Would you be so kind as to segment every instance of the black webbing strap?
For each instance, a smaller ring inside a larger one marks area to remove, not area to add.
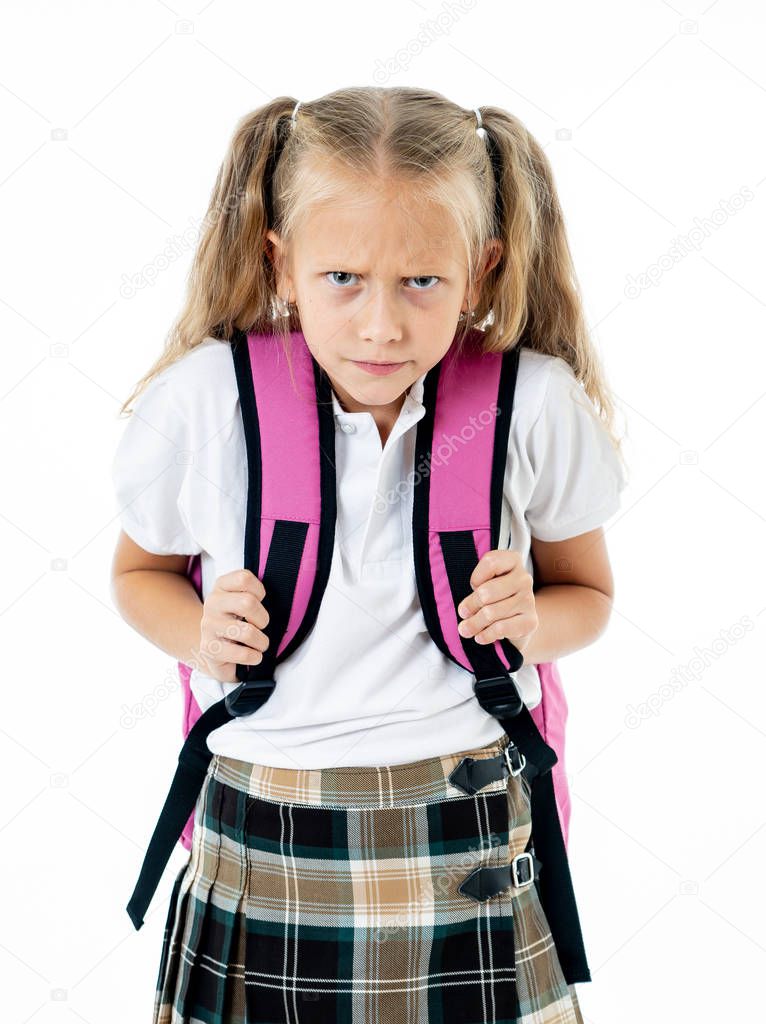
[[[237,678],[247,681],[272,678],[277,661],[277,649],[286,632],[293,603],[297,581],[308,530],[308,523],[289,520],[275,520],[266,564],[262,580],[265,591],[262,603],[269,615],[269,621],[264,631],[269,638],[269,645],[263,653],[263,659],[256,665],[237,665]],[[249,565],[247,555],[244,566],[257,575],[257,566]]]
[[[209,733],[231,719],[224,700],[220,700],[205,711],[190,730],[179,755],[179,763],[144,858],[139,877],[127,906],[127,911],[137,931],[144,924],[144,916],[175,846],[193,809],[205,778],[212,755],[207,746],[206,740]]]
[[[439,532],[439,537],[456,617],[458,605],[473,592],[469,579],[479,560],[472,532],[468,530]],[[460,636],[461,645],[477,676],[484,678],[506,676],[508,671],[498,655],[493,644],[477,644],[473,637],[467,638]],[[509,671],[516,671],[523,663],[523,655],[511,644],[514,654]]]
[[[552,772],[547,771],[535,776],[531,782],[530,797],[532,836],[535,851],[544,865],[536,881],[541,904],[546,915],[564,976],[568,984],[591,981],[565,844],[555,797]]]
[[[273,670],[277,660],[276,653],[287,627],[308,527],[306,523],[277,520],[274,527],[263,578],[265,593],[263,603],[270,617],[266,630],[269,637],[269,645],[260,664],[247,666],[236,665],[240,685],[206,710],[192,727],[179,754],[178,766],[146,852],[137,883],[126,909],[137,931],[144,924],[144,916],[179,838],[195,806],[213,756],[207,745],[207,735],[235,717],[254,712],[267,700],[274,688]]]
[[[473,637],[460,639],[476,678],[474,689],[481,706],[496,718],[527,760],[524,774],[530,783],[531,841],[542,866],[536,881],[540,901],[547,919],[565,979],[570,984],[591,980],[554,790],[551,769],[558,759],[554,750],[545,742],[528,709],[521,699],[512,676],[503,664],[492,645],[477,644]],[[451,593],[457,614],[457,606],[471,593],[470,576],[479,560],[472,530],[440,532],[439,536]],[[524,658],[511,643],[509,648],[519,656],[511,661],[511,671],[517,671]]]

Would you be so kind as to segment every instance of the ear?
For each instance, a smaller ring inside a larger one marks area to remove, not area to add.
[[[503,252],[503,243],[498,239],[494,238],[487,241],[483,250],[482,259],[479,263],[479,270],[474,280],[474,289],[469,293],[465,293],[469,308],[473,308],[479,297],[481,283],[486,274],[494,268],[500,260]]]
[[[291,279],[287,270],[287,261],[284,243],[278,234],[271,229],[266,232],[266,240],[264,248],[267,256],[274,266],[277,291],[284,296],[290,293],[292,285]]]
[[[485,246],[485,264],[481,273],[482,278],[498,264],[501,258],[503,251],[503,244],[499,239],[493,238],[488,241]]]

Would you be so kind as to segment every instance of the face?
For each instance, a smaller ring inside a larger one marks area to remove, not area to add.
[[[468,275],[463,246],[448,215],[437,207],[406,210],[392,190],[386,194],[371,192],[362,205],[335,205],[311,211],[296,234],[288,254],[276,233],[269,231],[270,255],[277,269],[277,290],[282,299],[297,303],[302,332],[311,353],[328,376],[341,405],[349,412],[371,411],[379,426],[393,425],[408,387],[443,357],[457,332],[459,313],[473,305],[481,277],[498,261],[501,243],[490,242],[472,295],[467,292]]]

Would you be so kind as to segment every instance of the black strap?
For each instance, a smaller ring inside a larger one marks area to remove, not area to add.
[[[479,559],[471,529],[440,532],[439,537],[452,598],[456,610],[461,602],[472,593],[470,577]],[[505,677],[508,671],[496,652],[494,644],[478,645],[472,636],[468,638],[460,636],[461,645],[478,678]],[[510,671],[517,671],[523,663],[523,655],[508,641],[513,653],[510,663]]]
[[[270,642],[261,663],[250,666],[236,666],[241,685],[206,710],[191,729],[179,754],[179,763],[145,855],[136,886],[126,908],[137,931],[142,926],[145,914],[183,829],[194,808],[213,756],[207,745],[207,735],[235,717],[254,712],[267,700],[274,688],[273,671],[278,646],[285,633],[295,591],[299,566],[308,524],[279,520],[275,522],[263,580],[268,600],[263,602],[271,617],[267,627]]]
[[[461,637],[462,646],[475,674],[474,690],[482,707],[498,719],[509,738],[519,749],[528,762],[523,773],[530,782],[531,840],[542,864],[539,880],[536,878],[541,905],[546,916],[567,984],[591,980],[553,785],[551,769],[558,759],[554,749],[545,743],[528,709],[521,699],[512,676],[502,663],[493,645],[479,645],[474,639]],[[470,576],[479,559],[471,530],[444,532],[439,534],[446,570],[455,607],[471,593]],[[511,671],[516,671],[523,662],[523,656],[510,644],[517,657],[511,661]]]
[[[179,763],[159,818],[148,846],[136,885],[127,906],[127,911],[136,929],[140,929],[144,922],[144,916],[177,841],[193,809],[205,778],[212,755],[207,746],[206,740],[209,733],[229,720],[230,716],[224,700],[215,703],[202,714],[190,731],[179,755]]]
[[[469,756],[463,757],[449,774],[448,778],[451,784],[461,789],[468,795],[473,795],[491,783],[508,777],[510,773],[509,760],[515,763],[515,774],[520,774],[516,770],[521,764],[518,750],[513,744],[509,744],[507,757],[505,750],[499,754],[492,757],[476,758]]]
[[[479,902],[483,902],[492,898],[515,884],[511,862],[501,865],[483,865],[478,867],[468,875],[458,887],[459,892]],[[526,874],[530,869],[528,862],[529,858],[520,860],[520,864],[524,865],[525,875],[522,881],[536,882],[542,866],[540,861],[534,855],[530,853],[532,874]]]
[[[286,632],[295,593],[308,527],[308,523],[283,520],[277,520],[274,524],[267,560],[262,579],[265,591],[262,603],[269,615],[269,621],[264,631],[269,638],[269,643],[260,662],[254,665],[237,665],[237,676],[242,681],[269,679],[274,675],[278,646]]]
[[[530,797],[532,828],[531,832],[535,850],[542,862],[543,867],[536,881],[541,904],[545,912],[564,976],[568,984],[591,981],[565,844],[556,803],[552,773],[547,771],[532,778]]]
[[[319,372],[318,364],[313,360],[319,418],[320,476],[322,507],[317,570],[307,613],[291,641],[277,654],[288,627],[309,524],[290,520],[275,520],[262,581],[265,589],[263,603],[270,616],[266,629],[270,644],[258,665],[236,665],[236,672],[240,685],[205,711],[190,731],[179,754],[179,763],[150,841],[127,911],[136,929],[141,928],[146,911],[175,846],[195,806],[213,755],[207,746],[207,735],[235,717],[253,713],[267,700],[276,685],[273,677],[276,663],[290,654],[313,624],[329,574],[335,530],[334,422],[328,382]],[[244,566],[256,574],[260,560],[260,535],[262,504],[262,469],[259,426],[247,336],[242,330],[235,330],[231,342],[246,443],[248,471]]]
[[[493,550],[500,546],[500,529],[511,423],[521,350],[527,339],[523,335],[513,349],[504,353],[502,358],[498,386],[497,411],[495,423],[490,484],[490,546]]]

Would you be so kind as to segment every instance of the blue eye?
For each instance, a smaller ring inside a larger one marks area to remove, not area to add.
[[[334,274],[341,277],[354,278],[359,276],[351,272],[341,271],[330,271],[325,274],[326,278],[332,279]],[[405,280],[412,281],[426,281],[431,280],[437,283],[441,279],[435,275],[424,275],[409,278]],[[435,285],[425,287],[415,287],[415,290],[431,290]],[[350,282],[339,282],[334,280],[330,282],[336,284],[341,287]]]
[[[431,279],[437,282],[441,279],[434,275],[423,275],[425,276],[414,277],[407,279],[413,281],[422,281]],[[431,290],[431,288],[417,288],[414,290]]]
[[[358,276],[350,272],[338,271],[330,271],[324,276],[330,276],[336,274],[341,276],[352,277]]]

